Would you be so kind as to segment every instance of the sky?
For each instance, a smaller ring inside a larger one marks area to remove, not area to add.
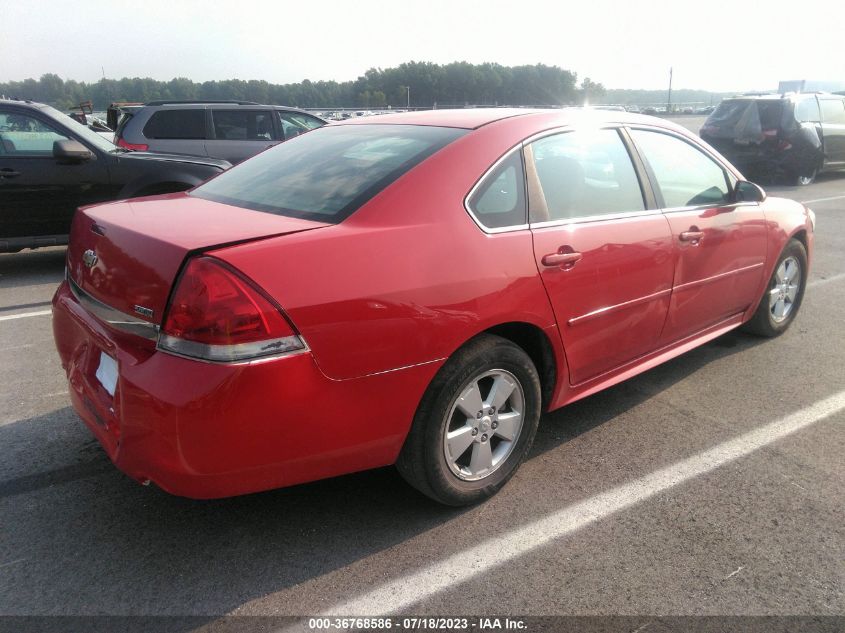
[[[579,0],[575,2],[543,0],[311,0],[0,0],[0,81],[19,80],[48,73],[82,81],[137,76],[166,80],[182,75],[196,81],[238,78],[284,83],[312,80],[353,80],[372,67],[387,68],[408,61],[557,65],[611,88],[664,89],[668,84],[669,68],[673,68],[673,87],[723,91],[775,89],[780,79],[845,80],[845,56],[842,52],[845,0],[647,0]]]

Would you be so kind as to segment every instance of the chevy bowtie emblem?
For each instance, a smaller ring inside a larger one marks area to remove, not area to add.
[[[82,258],[83,262],[86,267],[91,268],[97,263],[98,257],[94,250],[88,249],[83,254]]]

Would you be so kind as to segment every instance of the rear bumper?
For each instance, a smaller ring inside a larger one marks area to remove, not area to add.
[[[408,430],[420,398],[441,363],[432,363],[339,382],[325,377],[309,353],[244,364],[207,363],[183,358],[157,351],[154,342],[109,328],[81,306],[64,281],[53,299],[53,328],[57,348],[68,377],[72,405],[118,468],[137,481],[151,481],[172,494],[195,498],[215,498],[255,492],[391,464],[395,461]],[[119,375],[113,398],[95,376],[102,352],[117,360]]]

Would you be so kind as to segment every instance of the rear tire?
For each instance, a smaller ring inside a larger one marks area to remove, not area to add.
[[[793,181],[789,184],[796,186],[807,186],[815,182],[818,172],[818,167],[811,167],[803,170],[799,170],[794,173],[791,179]]]
[[[783,333],[794,320],[801,306],[807,281],[808,263],[806,249],[800,241],[793,238],[788,243],[780,255],[766,289],[755,313],[751,320],[745,324],[744,330],[760,336],[774,337]]]
[[[473,504],[492,496],[510,479],[531,448],[541,413],[541,386],[537,370],[528,355],[508,339],[486,334],[477,337],[455,353],[440,370],[424,394],[408,436],[396,464],[399,471],[409,484],[438,502],[453,506]]]

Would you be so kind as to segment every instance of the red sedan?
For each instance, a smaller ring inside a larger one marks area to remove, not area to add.
[[[393,464],[416,489],[446,504],[472,503],[494,494],[512,475],[531,447],[540,415],[631,377],[739,326],[769,337],[782,333],[796,317],[806,287],[815,216],[799,203],[767,196],[700,140],[670,122],[621,112],[497,110],[425,111],[328,125],[273,148],[189,192],[82,208],[76,215],[68,249],[67,276],[54,297],[54,333],[74,407],[121,471],[179,495],[206,499],[247,493]]]

